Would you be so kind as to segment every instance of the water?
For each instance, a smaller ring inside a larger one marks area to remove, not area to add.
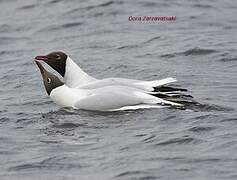
[[[59,180],[72,179],[137,179],[141,180],[156,179],[191,179],[195,180],[226,179],[237,179],[237,151],[237,98],[236,94],[237,58],[237,22],[236,15],[237,3],[231,0],[221,1],[214,0],[206,1],[170,0],[154,1],[111,1],[105,0],[91,1],[61,0],[27,1],[1,0],[0,23],[0,103],[0,179],[55,179]],[[45,54],[55,50],[62,50],[69,54],[86,72],[98,78],[109,77],[123,77],[148,80],[163,78],[170,76],[178,78],[181,87],[188,88],[197,101],[204,105],[194,111],[189,111],[170,109],[160,109],[110,113],[102,113],[61,109],[48,98],[44,89],[39,71],[33,63],[33,58],[37,55]],[[178,17],[175,22],[129,22],[128,17],[132,15],[161,16],[165,15]]]

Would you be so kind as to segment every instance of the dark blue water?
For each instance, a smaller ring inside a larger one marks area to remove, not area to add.
[[[237,179],[237,83],[237,20],[236,16],[237,2],[231,0],[221,1],[214,0],[206,1],[170,0],[152,1],[110,1],[100,0],[96,1],[36,0],[23,1],[7,0],[0,0],[0,8],[0,126],[0,179],[55,179],[59,180],[94,179],[134,179],[138,180],[163,179],[198,180]],[[123,77],[147,80],[163,78],[170,76],[178,78],[181,87],[188,88],[197,101],[204,105],[194,111],[189,111],[170,109],[160,109],[110,113],[102,113],[61,109],[48,98],[44,89],[39,71],[33,63],[33,59],[36,55],[45,54],[55,50],[63,50],[73,58],[86,72],[98,78],[111,77]],[[176,21],[170,22],[132,22],[127,20],[129,16],[176,16]]]

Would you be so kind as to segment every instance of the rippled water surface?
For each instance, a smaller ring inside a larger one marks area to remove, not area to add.
[[[0,23],[0,165],[0,179],[55,179],[59,180],[88,179],[130,179],[142,180],[159,179],[205,180],[216,179],[237,179],[237,83],[237,20],[236,16],[237,2],[232,0],[220,1],[215,0],[205,1],[185,0],[175,1],[171,0],[129,1],[121,0],[117,1],[101,0],[96,1],[56,0],[30,1],[1,0]],[[163,78],[170,76],[178,78],[181,87],[188,88],[197,101],[201,102],[203,106],[194,111],[177,110],[169,108],[111,113],[90,112],[61,109],[52,102],[47,96],[42,83],[41,77],[32,60],[36,55],[45,54],[55,50],[63,50],[68,54],[88,73],[98,78],[114,76],[148,80]],[[127,20],[130,15],[137,16],[177,16],[176,22],[132,22]]]

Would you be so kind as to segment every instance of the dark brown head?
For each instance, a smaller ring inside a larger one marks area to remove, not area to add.
[[[67,56],[64,52],[58,51],[59,52],[54,52],[47,54],[49,55],[43,56],[36,56],[35,59],[38,60],[43,61],[45,62],[55,70],[63,77],[64,77],[65,73],[66,65]]]
[[[47,71],[45,69],[38,61],[35,61],[41,73],[43,80],[44,85],[48,95],[50,95],[51,91],[56,88],[60,86],[64,85],[64,84],[58,77],[51,73],[50,73]]]

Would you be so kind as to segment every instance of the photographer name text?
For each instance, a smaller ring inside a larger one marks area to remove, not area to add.
[[[128,19],[128,21],[135,21],[146,22],[150,22],[165,21],[176,21],[176,16],[129,16]]]

